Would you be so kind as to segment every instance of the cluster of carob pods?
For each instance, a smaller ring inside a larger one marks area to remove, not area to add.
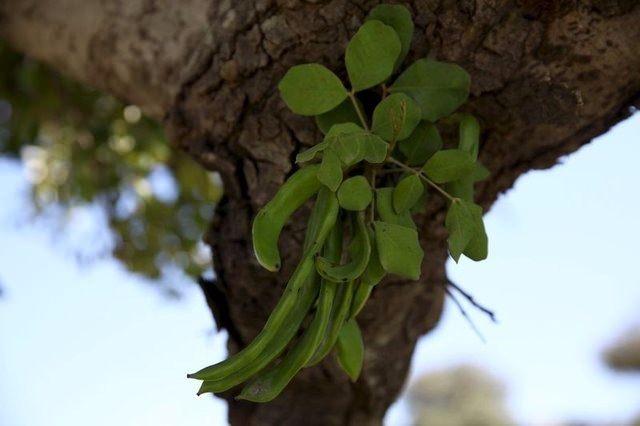
[[[374,9],[347,46],[345,62],[352,90],[348,91],[337,76],[319,64],[308,64],[292,67],[280,82],[279,89],[285,102],[294,113],[315,117],[325,136],[323,141],[298,155],[296,161],[302,167],[290,176],[270,202],[262,208],[254,219],[252,233],[254,250],[258,262],[269,271],[279,271],[281,264],[278,243],[280,234],[293,213],[315,196],[314,206],[308,221],[301,259],[289,279],[283,294],[260,333],[248,346],[227,359],[188,376],[203,381],[199,393],[220,393],[247,382],[237,398],[265,403],[278,396],[300,369],[318,364],[335,348],[339,364],[352,380],[357,380],[363,366],[364,350],[362,336],[356,319],[374,287],[389,273],[416,280],[420,277],[423,253],[412,215],[424,206],[428,189],[433,189],[448,199],[448,209],[445,224],[449,233],[449,251],[456,262],[462,253],[476,261],[487,256],[487,239],[482,222],[482,209],[473,203],[473,183],[487,177],[488,171],[477,161],[480,131],[477,120],[468,114],[452,114],[468,97],[469,77],[459,66],[423,59],[414,62],[389,87],[385,83],[396,71],[409,50],[413,29],[410,12],[401,5],[380,5]],[[456,149],[444,149],[436,124],[441,117],[459,124],[459,143]],[[356,93],[379,85],[380,100],[369,118]],[[311,312],[312,318],[301,332],[304,321]],[[380,181],[387,187],[375,188]]]

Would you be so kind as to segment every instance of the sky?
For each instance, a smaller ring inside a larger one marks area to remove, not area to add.
[[[439,328],[421,340],[414,355],[409,382],[424,373],[461,364],[473,364],[488,370],[507,385],[509,410],[521,425],[577,420],[624,422],[640,412],[640,375],[611,373],[601,361],[602,352],[633,325],[640,326],[640,275],[636,272],[640,209],[638,197],[640,145],[640,117],[639,113],[549,170],[531,172],[520,178],[514,188],[500,198],[485,218],[490,241],[490,259],[479,263],[468,261],[447,264],[451,279],[497,313],[499,324],[492,324],[479,313],[467,308],[487,341],[483,344],[449,301]],[[47,221],[29,220],[25,214],[27,183],[19,164],[0,159],[0,287],[4,290],[0,300],[0,426],[99,426],[226,425],[225,403],[208,396],[196,397],[197,383],[185,379],[185,373],[224,358],[226,333],[216,333],[211,316],[197,286],[184,285],[182,300],[169,300],[145,281],[128,273],[112,258],[80,263],[70,247],[98,248],[100,239],[108,239],[99,212],[89,208],[76,211],[72,225],[59,233]],[[387,413],[385,425],[406,425],[410,419],[406,403],[401,398]]]

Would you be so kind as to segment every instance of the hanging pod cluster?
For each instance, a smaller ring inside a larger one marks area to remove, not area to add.
[[[356,381],[363,366],[364,352],[362,336],[356,319],[374,287],[389,273],[418,281],[424,255],[412,214],[419,212],[426,203],[428,193],[435,193],[446,198],[448,207],[445,223],[450,255],[457,262],[462,254],[476,261],[487,257],[487,237],[483,224],[481,207],[473,203],[474,183],[487,177],[490,173],[478,161],[480,125],[472,115],[454,112],[467,100],[470,83],[469,75],[460,66],[421,58],[400,72],[413,35],[413,23],[409,11],[401,5],[380,5],[374,9],[346,47],[345,60],[351,90],[347,90],[336,74],[320,64],[304,64],[290,68],[279,84],[280,93],[287,106],[295,113],[314,117],[325,139],[297,155],[296,162],[300,167],[281,187],[273,199],[262,208],[254,219],[252,233],[255,255],[260,265],[270,271],[279,271],[281,264],[278,242],[281,231],[293,213],[309,200],[314,199],[314,207],[308,220],[301,258],[263,329],[249,345],[227,359],[188,376],[203,381],[199,393],[222,392],[245,383],[237,398],[257,402],[267,402],[278,396],[300,369],[317,364],[335,348],[338,362],[351,380]],[[446,146],[437,128],[443,122],[449,125],[457,123],[459,136],[455,147]],[[379,95],[379,104],[366,110],[357,96],[363,90]]]

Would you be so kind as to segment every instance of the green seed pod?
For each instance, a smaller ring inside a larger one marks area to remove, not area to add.
[[[352,301],[354,290],[354,283],[350,282],[346,284],[339,285],[333,305],[333,309],[331,313],[330,324],[321,344],[311,359],[306,363],[306,367],[310,367],[317,364],[324,359],[329,352],[333,349],[338,338],[338,335],[343,325],[348,318]]]
[[[397,214],[393,206],[393,196],[394,188],[390,187],[376,189],[376,205],[378,214],[382,220],[386,222],[408,227],[415,229],[416,227],[411,216],[410,212],[406,211],[403,213]]]
[[[334,282],[322,280],[315,316],[310,325],[296,345],[290,350],[280,363],[257,376],[246,385],[237,399],[244,399],[255,402],[267,402],[277,397],[300,369],[306,364],[317,349],[326,333],[330,319],[337,286]],[[325,248],[325,255],[333,259],[339,258],[342,242],[341,224],[333,227]]]
[[[362,309],[367,301],[374,286],[375,286],[383,279],[386,274],[380,262],[376,244],[374,238],[374,234],[372,230],[369,231],[372,246],[371,255],[367,267],[361,276],[357,285],[353,298],[350,315],[350,318],[355,318]]]
[[[371,244],[367,227],[365,223],[364,212],[360,212],[356,214],[355,227],[355,235],[349,247],[351,261],[343,265],[337,265],[325,258],[319,256],[316,260],[316,267],[320,275],[325,279],[339,283],[345,283],[357,279],[364,271],[369,261],[371,250]]]
[[[309,221],[304,244],[306,253],[290,279],[281,298],[271,314],[263,329],[249,345],[233,356],[221,362],[203,369],[187,377],[212,381],[219,380],[244,368],[256,359],[280,331],[289,314],[299,302],[299,295],[301,287],[306,283],[315,282],[311,279],[315,276],[314,259],[316,249],[320,250],[331,230],[335,225],[339,208],[336,197],[328,189],[324,188],[320,193]]]
[[[321,184],[317,177],[319,166],[311,165],[296,171],[282,186],[271,201],[264,206],[258,213],[253,223],[252,234],[255,255],[259,263],[269,271],[277,271],[281,265],[278,242],[281,231],[289,218],[297,209],[320,189]]]
[[[317,276],[309,278],[317,282],[305,285],[301,288],[297,304],[287,318],[283,326],[278,332],[260,355],[250,363],[244,367],[226,376],[219,380],[205,380],[198,391],[198,395],[205,393],[219,393],[230,389],[244,382],[267,366],[272,361],[282,353],[287,345],[294,337],[316,298],[318,293]]]

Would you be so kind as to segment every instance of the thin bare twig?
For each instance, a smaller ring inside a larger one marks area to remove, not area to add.
[[[483,343],[486,343],[486,340],[483,335],[476,326],[472,319],[471,319],[462,305],[446,285],[444,288],[447,295],[451,298],[458,308],[460,312],[475,333]]]
[[[493,311],[487,308],[475,300],[473,296],[459,286],[450,280],[448,278],[446,281],[447,285],[453,288],[459,293],[473,306],[479,310],[484,313],[490,318],[492,322],[497,323],[496,315]]]

